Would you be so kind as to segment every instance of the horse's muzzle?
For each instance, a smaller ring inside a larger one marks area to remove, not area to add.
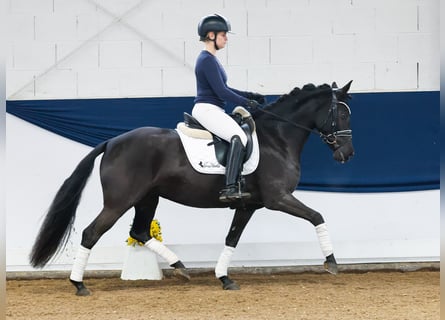
[[[351,141],[347,143],[342,145],[335,149],[334,153],[333,154],[334,159],[339,162],[344,163],[351,159],[354,154],[354,149]]]

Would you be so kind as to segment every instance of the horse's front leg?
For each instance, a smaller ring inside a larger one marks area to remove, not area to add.
[[[338,267],[333,253],[333,249],[328,230],[324,219],[320,213],[308,207],[289,193],[279,198],[272,199],[265,204],[266,208],[273,210],[281,211],[289,214],[293,216],[299,217],[309,221],[314,225],[318,238],[322,253],[326,258],[324,265],[325,270],[333,274],[338,274]]]
[[[230,261],[244,229],[256,209],[236,209],[229,231],[226,237],[225,246],[218,260],[217,264],[215,268],[215,274],[218,279],[222,282],[222,286],[224,290],[238,290],[241,288],[233,280],[228,277],[228,268]]]

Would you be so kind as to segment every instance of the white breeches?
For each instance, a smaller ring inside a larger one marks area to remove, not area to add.
[[[247,138],[244,132],[236,122],[221,108],[215,105],[207,103],[196,103],[192,111],[192,116],[196,118],[204,127],[216,135],[229,142],[234,135],[238,135],[240,138],[243,146],[246,146]]]

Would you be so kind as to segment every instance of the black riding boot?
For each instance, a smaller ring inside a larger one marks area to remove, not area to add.
[[[223,202],[228,202],[250,198],[250,193],[242,191],[239,182],[239,178],[241,171],[245,154],[245,149],[238,135],[234,135],[231,139],[230,145],[227,157],[226,171],[225,175],[226,183],[226,187],[220,191],[219,200]]]

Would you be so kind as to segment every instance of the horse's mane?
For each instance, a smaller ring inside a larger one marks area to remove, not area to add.
[[[324,84],[317,86],[311,83],[309,83],[305,85],[304,84],[303,88],[296,87],[292,89],[290,93],[282,95],[274,102],[267,106],[273,108],[276,104],[281,103],[289,98],[294,97],[298,99],[298,105],[302,103],[308,99],[323,92],[323,93],[327,92],[331,90],[331,88],[328,84]]]

